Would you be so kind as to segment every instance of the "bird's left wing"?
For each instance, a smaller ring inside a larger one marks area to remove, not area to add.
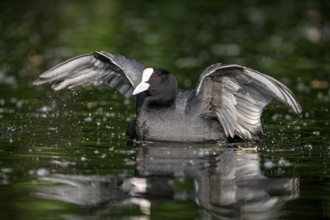
[[[129,59],[123,56],[109,53],[100,51],[102,52],[95,52],[75,57],[60,64],[41,74],[38,79],[33,82],[34,85],[39,85],[47,83],[52,84],[52,89],[57,90],[68,88],[73,88],[79,86],[98,85],[104,83],[109,85],[110,87],[115,88],[126,97],[130,97],[134,89],[140,82],[142,78],[142,74],[144,69],[144,65],[134,60]]]

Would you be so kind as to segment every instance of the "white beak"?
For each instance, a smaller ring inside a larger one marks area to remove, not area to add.
[[[154,72],[153,68],[146,68],[143,72],[142,76],[142,80],[134,90],[133,93],[133,95],[135,95],[147,90],[150,86],[150,84],[146,82],[150,79],[150,78],[153,72]]]
[[[149,88],[150,84],[145,82],[141,82],[135,89],[134,88],[133,95],[135,95],[147,90]]]

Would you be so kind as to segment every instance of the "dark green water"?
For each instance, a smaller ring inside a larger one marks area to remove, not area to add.
[[[240,219],[328,219],[330,215],[330,143],[329,132],[330,116],[329,112],[330,92],[330,5],[328,1],[247,1],[104,1],[3,1],[0,6],[0,219]],[[268,106],[263,114],[264,136],[259,144],[242,143],[238,145],[223,146],[208,144],[199,145],[159,143],[130,144],[125,134],[128,121],[134,116],[134,98],[126,100],[114,91],[105,87],[53,92],[48,86],[34,87],[31,82],[43,71],[68,58],[95,50],[103,50],[113,53],[119,53],[138,60],[149,66],[164,67],[176,74],[181,88],[193,88],[204,67],[216,62],[235,63],[253,68],[277,78],[291,88],[303,106],[303,114],[299,117],[294,116],[285,107],[275,102]],[[257,147],[257,150],[243,150],[238,146]]]

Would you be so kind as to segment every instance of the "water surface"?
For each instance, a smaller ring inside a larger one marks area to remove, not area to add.
[[[330,141],[329,137],[330,55],[329,3],[325,1],[288,2],[283,0],[272,3],[261,1],[243,1],[239,4],[231,1],[212,2],[198,1],[126,1],[58,1],[54,2],[34,1],[1,1],[0,22],[0,215],[4,219],[82,219],[86,218],[197,219],[311,219],[330,218],[329,177],[329,161]],[[53,92],[48,86],[34,87],[31,83],[41,72],[66,59],[96,50],[102,50],[122,54],[140,61],[149,66],[163,67],[176,74],[181,88],[194,88],[199,75],[206,66],[216,62],[235,63],[253,68],[277,78],[293,90],[304,109],[302,115],[297,117],[284,106],[276,102],[272,103],[266,108],[262,118],[265,133],[260,143],[239,143],[227,145],[217,144],[133,143],[128,140],[126,134],[127,123],[134,117],[134,98],[126,100],[114,91],[106,87],[81,89]]]

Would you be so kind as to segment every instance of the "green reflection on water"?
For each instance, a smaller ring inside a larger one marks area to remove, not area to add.
[[[174,72],[183,88],[193,88],[203,68],[214,62],[233,63],[249,66],[278,78],[290,87],[301,101],[304,111],[300,119],[288,113],[286,107],[274,103],[267,108],[263,115],[265,135],[260,145],[261,168],[265,175],[272,178],[289,177],[300,177],[301,191],[300,199],[286,203],[284,207],[291,214],[283,214],[287,219],[307,216],[312,218],[329,216],[327,189],[329,154],[329,96],[330,66],[328,1],[307,1],[298,3],[287,1],[266,2],[262,1],[243,1],[239,4],[231,1],[129,1],[58,1],[54,2],[36,1],[1,1],[0,28],[0,181],[0,195],[1,216],[16,219],[58,218],[69,213],[86,214],[90,209],[73,206],[68,203],[37,199],[30,194],[40,188],[40,183],[34,184],[38,173],[44,170],[48,172],[75,175],[134,175],[136,160],[133,149],[127,147],[125,131],[128,122],[134,115],[134,99],[128,102],[108,88],[71,91],[55,93],[46,87],[34,88],[31,83],[39,73],[70,57],[95,50],[104,50],[114,53],[119,53],[138,60],[149,66],[164,67]],[[156,206],[150,218],[170,217],[190,219],[204,214],[191,202],[171,200]],[[135,209],[127,214],[118,207],[112,209],[108,216],[140,216],[140,210]],[[191,179],[184,179],[178,190],[192,191]],[[281,167],[277,165],[281,158],[291,163],[290,167]],[[275,164],[271,169],[265,168],[263,164],[270,161]]]

